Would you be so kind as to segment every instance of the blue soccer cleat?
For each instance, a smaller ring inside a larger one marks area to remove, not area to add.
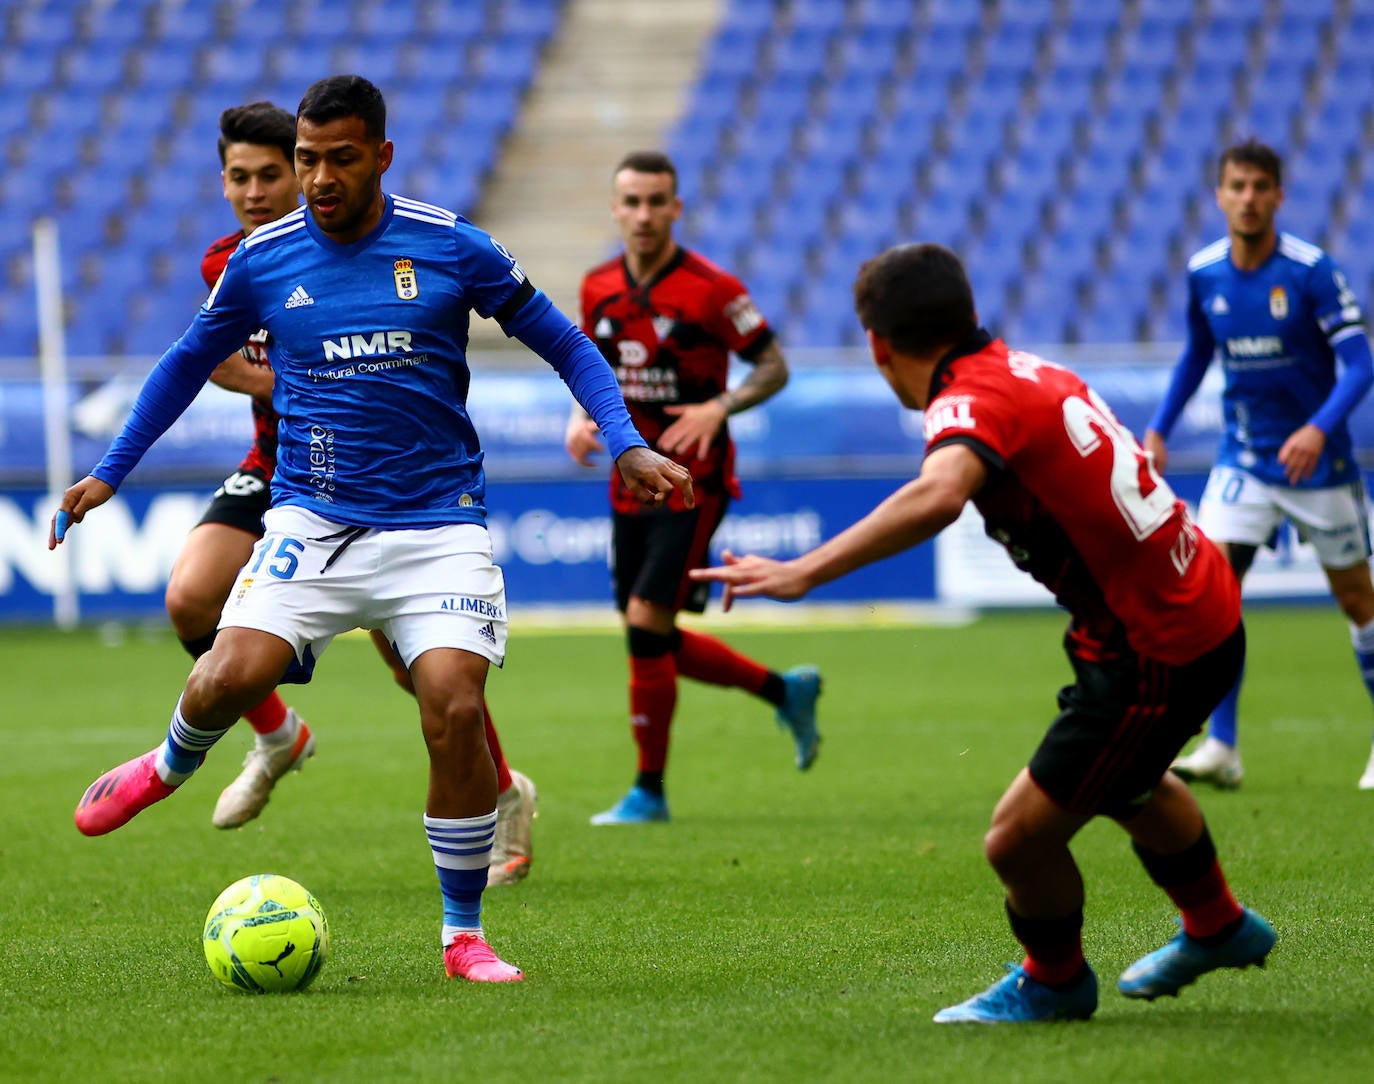
[[[1261,967],[1276,941],[1276,934],[1271,925],[1259,914],[1246,908],[1240,925],[1230,937],[1218,944],[1207,945],[1182,932],[1161,948],[1137,960],[1120,977],[1117,988],[1127,997],[1151,1000],[1163,995],[1177,996],[1181,988],[1192,983],[1201,975],[1220,968],[1243,968],[1253,965]]]
[[[799,666],[786,671],[782,676],[786,690],[784,702],[776,711],[777,724],[792,733],[796,749],[796,767],[802,771],[809,769],[816,759],[821,739],[816,726],[816,702],[821,692],[822,680],[815,666]]]
[[[619,802],[609,810],[593,815],[590,819],[590,823],[597,826],[665,822],[670,819],[666,799],[636,786],[632,788]]]
[[[1008,975],[984,991],[959,1004],[941,1010],[932,1017],[935,1023],[967,1023],[986,1024],[1040,1022],[1064,1020],[1086,1020],[1094,1013],[1098,1002],[1097,978],[1091,968],[1085,965],[1085,974],[1066,990],[1058,990],[1033,979],[1021,965],[1007,964]]]

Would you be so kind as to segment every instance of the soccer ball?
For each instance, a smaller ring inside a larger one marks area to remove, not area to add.
[[[255,993],[291,991],[306,988],[319,972],[327,956],[328,926],[324,913],[315,897],[296,881],[276,874],[255,874],[235,882],[221,892],[209,909],[203,932],[203,948],[212,973],[227,986]]]

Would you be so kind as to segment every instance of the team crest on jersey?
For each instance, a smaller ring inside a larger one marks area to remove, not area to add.
[[[412,300],[418,297],[418,283],[412,260],[404,257],[395,261],[393,265],[393,271],[397,295],[402,300]]]
[[[1285,289],[1281,286],[1275,286],[1270,290],[1269,301],[1269,307],[1272,318],[1280,320],[1286,318],[1289,312],[1289,303]]]
[[[1225,315],[1229,314],[1229,306],[1223,295],[1218,294],[1214,298],[1209,309],[1213,315]]]
[[[666,340],[671,333],[675,325],[676,321],[673,317],[667,316],[656,316],[652,318],[652,325],[656,335],[660,342]]]

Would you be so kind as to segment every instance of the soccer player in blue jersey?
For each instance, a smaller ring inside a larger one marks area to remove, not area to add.
[[[91,475],[66,490],[48,544],[109,498],[144,453],[192,401],[215,366],[259,327],[269,331],[280,441],[265,531],[225,605],[219,636],[189,675],[162,745],[102,775],[84,794],[74,815],[78,829],[89,836],[111,832],[185,782],[240,714],[283,680],[305,681],[334,635],[357,627],[380,628],[411,674],[431,766],[424,822],[442,890],[445,971],[475,981],[518,981],[523,972],[501,960],[484,939],[480,916],[496,817],[496,775],[483,728],[482,706],[488,667],[503,661],[507,633],[504,584],[485,525],[483,455],[465,405],[471,375],[465,359],[470,312],[491,318],[550,363],[599,426],[627,482],[643,499],[657,503],[691,486],[688,472],[647,447],[630,420],[613,373],[590,341],[532,285],[514,258],[487,234],[451,212],[383,191],[381,180],[393,157],[382,94],[366,79],[350,75],[324,79],[310,86],[298,107],[295,167],[307,205],[255,231],[230,256],[222,276],[190,326],[151,372],[123,428]]]
[[[1259,547],[1269,542],[1285,517],[1315,550],[1333,593],[1350,624],[1353,648],[1364,682],[1374,698],[1374,591],[1368,561],[1371,552],[1361,471],[1354,458],[1346,419],[1374,383],[1374,365],[1360,307],[1340,270],[1322,249],[1274,228],[1283,197],[1280,157],[1270,148],[1251,139],[1221,154],[1216,202],[1226,218],[1228,236],[1199,251],[1189,262],[1188,339],[1165,396],[1145,434],[1144,445],[1161,471],[1166,463],[1166,440],[1215,355],[1223,364],[1225,428],[1218,456],[1199,505],[1199,523],[1208,536],[1220,543],[1238,577],[1244,577]],[[1241,783],[1242,767],[1237,748],[1238,684],[1213,714],[1205,742],[1172,766],[1179,775],[1233,789]],[[1374,790],[1374,752],[1358,785]]]

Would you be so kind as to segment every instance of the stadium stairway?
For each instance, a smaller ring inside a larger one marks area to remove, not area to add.
[[[474,220],[518,256],[530,277],[569,316],[576,320],[579,284],[584,271],[606,255],[615,237],[609,217],[610,173],[616,161],[629,150],[660,148],[664,133],[678,115],[687,88],[696,73],[699,50],[719,18],[720,0],[674,0],[673,4],[629,5],[620,0],[567,0],[558,33],[549,46],[517,124],[486,187]],[[472,344],[485,349],[509,347],[509,342],[491,321],[473,320]]]

